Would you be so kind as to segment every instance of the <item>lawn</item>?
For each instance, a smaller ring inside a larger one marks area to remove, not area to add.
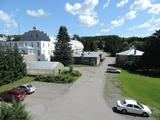
[[[30,77],[28,76],[26,77],[25,77],[12,83],[5,85],[1,86],[0,88],[0,92],[4,92],[13,88],[13,87],[17,87],[16,86],[21,84],[28,83],[34,80],[34,77]]]
[[[123,70],[121,74],[119,76],[120,83],[121,85],[122,95],[131,97],[143,103],[157,108],[160,109],[160,78],[154,78],[141,75],[131,73],[127,72],[129,71]]]

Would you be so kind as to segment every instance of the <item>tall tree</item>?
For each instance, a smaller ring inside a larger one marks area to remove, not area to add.
[[[23,55],[22,57],[17,47],[12,48],[6,47],[0,47],[0,85],[6,84],[14,81],[17,79],[24,77],[26,74],[26,66],[23,60]]]
[[[160,52],[159,54],[160,48],[160,30],[159,30],[155,32],[152,36],[148,37],[146,42],[145,43],[145,49],[143,57],[143,63],[145,68],[150,69],[159,69],[160,71]]]
[[[67,29],[65,26],[61,26],[58,33],[57,38],[57,42],[55,48],[54,56],[55,60],[60,62],[64,64],[66,66],[72,63],[72,58],[73,54],[72,54],[73,52],[71,48],[71,44],[68,42],[70,42],[70,38],[68,34]]]

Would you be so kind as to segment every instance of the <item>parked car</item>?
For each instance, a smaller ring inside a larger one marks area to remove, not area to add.
[[[117,110],[121,111],[123,114],[128,113],[132,113],[141,115],[145,117],[149,116],[151,114],[151,110],[145,105],[141,104],[134,100],[120,100],[122,101],[118,100],[117,103],[117,107],[116,105]]]
[[[108,68],[107,68],[106,72],[111,73],[121,73],[121,70],[111,67],[110,67]]]
[[[12,90],[2,93],[0,93],[0,99],[3,99],[5,101],[10,101],[10,102],[14,99],[18,101],[20,101],[24,100],[25,96],[26,98],[26,93],[23,89],[17,88],[13,88]]]
[[[20,85],[16,87],[19,88],[24,89],[27,94],[31,94],[31,93],[35,92],[36,88],[37,87],[30,85],[32,84],[22,84],[24,85]]]

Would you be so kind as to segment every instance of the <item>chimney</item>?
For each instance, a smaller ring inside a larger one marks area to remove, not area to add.
[[[134,47],[134,55],[136,55],[136,47]]]

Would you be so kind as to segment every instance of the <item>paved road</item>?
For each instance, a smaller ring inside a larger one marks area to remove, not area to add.
[[[106,103],[103,97],[103,93],[104,83],[106,78],[105,74],[105,70],[108,62],[111,62],[106,59],[100,67],[89,67],[77,68],[81,71],[82,75],[69,89],[63,96],[59,97],[58,96],[56,100],[45,101],[47,102],[41,103],[42,104],[46,106],[46,107],[41,108],[41,104],[39,107],[41,111],[39,115],[33,115],[37,117],[33,118],[36,120],[126,120],[121,115],[117,114],[115,114],[112,110]],[[39,110],[35,108],[30,107],[29,110],[30,110],[32,114],[37,113],[38,113]]]

